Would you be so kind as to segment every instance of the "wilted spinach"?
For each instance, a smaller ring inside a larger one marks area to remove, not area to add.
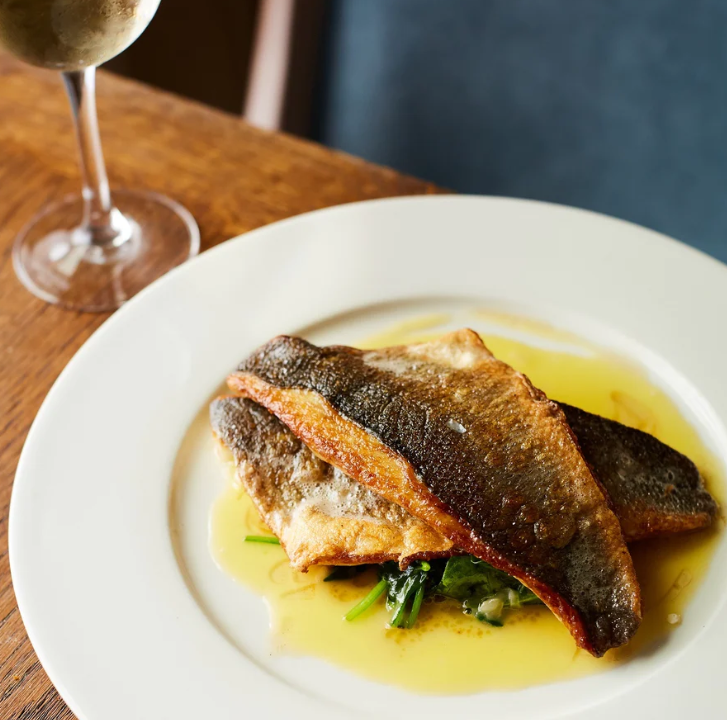
[[[416,621],[427,589],[428,575],[431,569],[430,563],[424,561],[412,563],[406,570],[400,570],[398,564],[393,562],[387,562],[380,566],[380,578],[387,582],[386,599],[386,606],[392,613],[390,625],[396,628],[411,628]]]
[[[504,620],[504,610],[542,603],[538,597],[513,577],[470,555],[438,560],[415,562],[402,571],[395,562],[387,562],[377,567],[379,582],[345,617],[350,621],[361,614],[385,593],[387,609],[392,613],[390,623],[391,627],[410,628],[416,623],[422,604],[426,598],[438,596],[458,601],[464,612],[492,625],[501,626]],[[353,571],[335,569],[325,581],[342,580],[352,577]]]
[[[474,615],[477,619],[496,626],[501,626],[503,622],[503,611],[507,608],[518,608],[525,605],[541,604],[539,598],[516,579],[473,556],[468,555],[450,558],[446,563],[441,579],[432,591],[432,595],[439,595],[461,601],[464,612]]]

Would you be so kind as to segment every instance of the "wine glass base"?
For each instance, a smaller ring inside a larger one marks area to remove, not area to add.
[[[114,204],[125,220],[125,232],[121,242],[101,246],[89,244],[88,234],[79,226],[83,213],[82,196],[70,196],[43,209],[19,234],[13,247],[13,263],[17,275],[26,288],[41,299],[68,309],[91,312],[109,311],[118,307],[154,280],[199,252],[200,239],[197,224],[187,210],[175,202],[159,194],[143,191],[118,190],[113,192]]]

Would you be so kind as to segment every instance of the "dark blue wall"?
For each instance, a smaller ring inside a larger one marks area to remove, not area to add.
[[[327,37],[317,138],[333,146],[461,191],[537,198],[594,209],[657,229],[727,259],[727,1],[713,0],[334,0]]]

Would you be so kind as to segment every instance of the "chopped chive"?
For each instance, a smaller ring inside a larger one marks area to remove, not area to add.
[[[386,580],[382,579],[372,589],[369,593],[344,616],[347,621],[351,621],[357,618],[364,612],[385,592],[387,585]]]
[[[271,536],[248,535],[244,537],[244,542],[250,542],[279,545],[281,543],[277,537]]]
[[[407,629],[411,629],[415,623],[417,618],[424,598],[425,588],[424,582],[422,581],[417,589],[412,606],[412,608],[406,625]]]

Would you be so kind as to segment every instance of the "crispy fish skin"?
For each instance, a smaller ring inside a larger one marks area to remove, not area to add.
[[[270,412],[250,400],[234,397],[220,397],[210,405],[210,420],[214,434],[232,453],[240,482],[251,497],[264,521],[279,539],[294,568],[305,572],[311,565],[350,565],[376,563],[394,560],[404,565],[424,555],[429,558],[453,554],[451,542],[398,505],[391,503],[319,458]]]
[[[319,348],[299,338],[279,336],[252,354],[228,379],[229,387],[271,410],[319,456],[438,530],[457,546],[514,576],[531,588],[569,628],[579,646],[598,656],[628,641],[641,623],[640,590],[619,523],[580,452],[561,410],[512,368],[494,358],[475,331],[463,330],[430,343],[368,351],[339,346]]]
[[[566,404],[559,404],[577,439],[583,456],[592,467],[610,499],[627,541],[639,540],[658,536],[691,531],[709,527],[717,513],[718,506],[705,487],[698,470],[691,460],[648,434]]]

